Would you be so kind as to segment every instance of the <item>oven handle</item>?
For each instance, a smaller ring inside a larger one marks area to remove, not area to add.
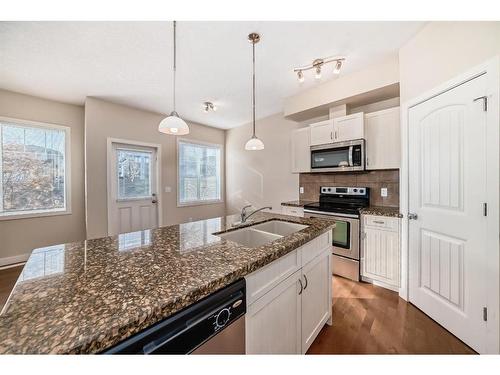
[[[331,216],[335,217],[339,217],[352,218],[359,219],[359,216],[357,215],[351,214],[347,214],[335,213],[329,212],[319,211],[304,209],[304,212],[307,213],[314,214]]]
[[[350,167],[354,166],[353,165],[353,146],[349,146],[348,162]]]

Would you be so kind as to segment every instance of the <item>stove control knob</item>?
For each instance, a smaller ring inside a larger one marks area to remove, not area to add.
[[[224,327],[229,320],[231,314],[229,309],[228,308],[224,308],[217,314],[216,319],[216,324],[217,328],[219,328]]]
[[[353,191],[354,192],[356,193],[358,190],[359,189],[354,188]]]

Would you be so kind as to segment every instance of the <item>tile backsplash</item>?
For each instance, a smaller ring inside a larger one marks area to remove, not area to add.
[[[319,200],[320,186],[335,186],[370,187],[370,205],[377,206],[399,207],[399,169],[393,170],[382,170],[361,172],[345,173],[301,173],[299,179],[299,186],[304,188],[304,193],[299,195],[301,200]],[[388,192],[387,197],[381,197],[381,188],[387,188]]]

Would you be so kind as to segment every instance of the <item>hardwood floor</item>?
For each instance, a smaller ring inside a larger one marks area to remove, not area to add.
[[[339,277],[333,277],[333,326],[325,326],[309,349],[308,354],[389,354],[393,353],[410,354],[471,354],[475,352],[415,307],[399,298],[397,293],[365,283],[358,283]],[[0,271],[0,309],[6,301],[23,267],[8,268]]]
[[[309,349],[308,354],[451,354],[471,354],[475,352],[470,348],[414,306],[399,298],[398,294],[383,288],[364,283],[359,283],[339,277],[333,277],[333,326],[325,326]]]
[[[8,298],[12,289],[14,286],[24,266],[14,267],[0,270],[0,311]]]

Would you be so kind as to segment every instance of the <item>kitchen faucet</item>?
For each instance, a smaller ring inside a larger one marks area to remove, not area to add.
[[[271,209],[272,211],[272,207],[268,206],[260,208],[254,211],[249,214],[247,214],[246,209],[252,206],[250,205],[246,205],[248,206],[243,207],[241,211],[240,218],[241,216],[241,222],[242,224],[246,222],[247,219],[256,213],[265,209]]]

